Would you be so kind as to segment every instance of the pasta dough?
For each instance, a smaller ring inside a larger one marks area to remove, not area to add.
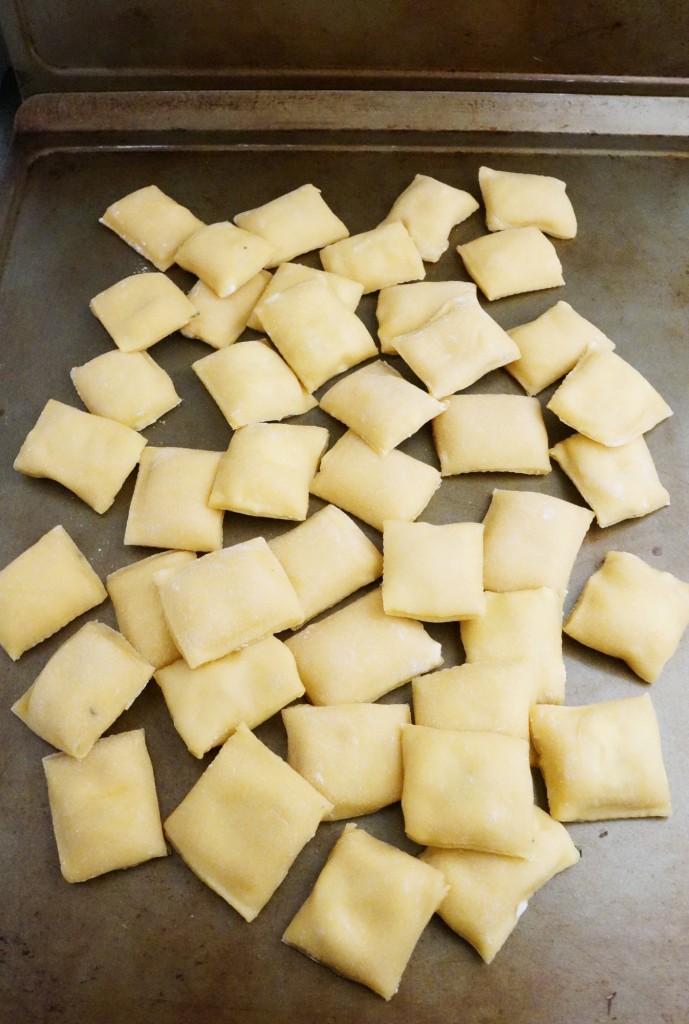
[[[280,264],[271,278],[262,298],[266,299],[277,291],[282,291],[291,286],[304,280],[315,279],[327,285],[347,308],[354,312],[359,304],[363,291],[362,285],[352,279],[297,263],[286,262]],[[254,309],[248,321],[248,327],[263,332],[264,328],[258,310]]]
[[[135,468],[146,445],[146,439],[130,428],[113,420],[82,411],[50,398],[46,404],[36,423],[25,439],[14,462],[14,469],[29,476],[54,480],[74,493],[101,515],[110,508],[128,476]]]
[[[257,208],[237,214],[233,220],[238,226],[267,240],[275,249],[268,266],[274,267],[295,257],[335,242],[348,236],[349,232],[345,224],[336,216],[322,197],[320,190],[310,183],[276,198]]]
[[[402,789],[402,767],[401,728],[412,721],[408,704],[388,704],[356,703],[323,708],[302,704],[283,709],[282,716],[288,739],[288,762],[334,805],[327,818],[333,820],[369,814],[400,800]]]
[[[180,247],[175,256],[175,263],[199,277],[218,297],[224,298],[234,293],[269,265],[275,253],[275,247],[259,236],[225,221],[204,226],[189,237]]]
[[[185,336],[198,339],[217,349],[221,349],[233,344],[237,340],[248,324],[252,312],[271,279],[271,275],[265,270],[261,270],[227,297],[221,298],[201,280],[197,281],[187,295],[198,313],[179,332]]]
[[[62,753],[51,754],[43,759],[53,825],[62,874],[68,882],[81,882],[114,870],[132,867],[150,859],[168,855],[161,824],[154,777],[143,728],[101,738],[85,758],[79,760]]]
[[[147,349],[186,325],[196,313],[196,309],[184,293],[165,274],[152,272],[135,274],[124,279],[95,296],[90,303],[90,308],[120,350],[127,352],[141,351]]]
[[[505,394],[476,394],[472,395],[453,395],[448,400],[447,409],[433,420],[433,434],[443,476],[477,472],[509,472],[536,475],[547,474],[551,469],[548,448],[548,438],[538,398]]]
[[[481,236],[456,248],[470,276],[489,300],[495,300],[506,296],[556,287],[564,284],[561,264],[554,246],[537,227],[515,227],[487,235]]]
[[[170,377],[151,357],[147,352],[127,352],[112,350],[94,358],[81,366],[72,369],[71,378],[77,392],[90,413],[115,420],[136,431],[143,429],[180,404],[181,400]]]
[[[442,646],[432,638],[418,621],[385,615],[379,587],[315,623],[311,624],[285,642],[295,657],[300,675],[310,701],[319,705],[371,702],[406,682],[414,676],[442,665]]]
[[[533,226],[552,236],[563,239],[575,238],[577,231],[577,221],[571,202],[566,194],[566,183],[552,176],[495,170],[485,166],[479,168],[479,184],[486,210],[486,225],[491,232],[512,228]]]
[[[545,780],[551,816],[561,821],[584,821],[655,816],[666,817],[671,814],[670,792],[664,766],[657,720],[649,694],[575,707],[534,706],[531,711],[531,730],[540,768]]]
[[[85,557],[62,526],[55,526],[0,571],[0,643],[15,662],[24,652],[52,635],[75,618],[101,603],[108,596],[105,588]]]
[[[323,248],[320,252],[321,261],[326,271],[351,278],[362,285],[365,294],[408,281],[422,280],[426,273],[421,256],[409,232],[400,221],[380,225],[371,230],[350,237]]]
[[[130,193],[107,208],[100,221],[147,259],[151,261],[158,270],[165,271],[173,264],[175,254],[184,241],[193,233],[203,227],[203,223],[190,211],[167,195],[156,185],[149,185]]]
[[[395,340],[397,336],[414,332],[431,320],[446,303],[468,294],[476,296],[476,284],[460,281],[423,281],[391,286],[380,290],[376,307],[377,325],[382,354],[396,354]]]
[[[254,920],[284,879],[297,855],[315,833],[318,825],[330,808],[329,802],[303,778],[252,734],[244,724],[240,724],[195,785],[164,823],[165,832],[176,850],[195,874],[249,922]]]
[[[367,986],[387,1000],[397,992],[404,971],[422,932],[447,890],[443,874],[418,859],[383,842],[350,823],[345,828],[332,851],[309,896],[283,933],[283,941],[343,975]]]
[[[689,621],[689,584],[667,572],[654,568],[637,556],[627,552],[609,551],[599,569],[590,577],[563,627],[566,634],[589,647],[625,661],[640,678],[650,683],[658,678],[668,660],[675,652]]]
[[[444,183],[427,175],[417,174],[411,183],[395,201],[383,224],[399,221],[406,227],[424,261],[437,262],[448,247],[449,237],[452,228],[468,218],[479,206],[478,202],[467,192]]]

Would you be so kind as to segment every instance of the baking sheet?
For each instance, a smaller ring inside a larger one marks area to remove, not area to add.
[[[1,1020],[169,1023],[180,1020],[340,1022],[553,1022],[688,1022],[689,886],[686,766],[688,637],[652,689],[675,809],[670,819],[568,825],[583,859],[536,894],[508,942],[489,967],[436,917],[427,926],[391,1003],[281,944],[280,936],[307,893],[345,823],[323,824],[259,919],[248,925],[174,855],[78,885],[66,884],[59,872],[41,760],[51,750],[8,711],[58,646],[89,617],[116,625],[108,602],[13,663],[2,653],[3,711],[0,715],[0,862],[4,884],[0,933]],[[88,308],[89,298],[126,275],[150,268],[142,258],[97,222],[107,205],[135,188],[154,182],[206,221],[224,219],[311,180],[353,233],[375,226],[416,172],[426,173],[476,194],[479,165],[557,175],[566,181],[580,222],[576,240],[556,243],[564,268],[565,288],[490,303],[490,312],[504,328],[528,321],[562,297],[616,341],[618,351],[654,384],[676,412],[647,438],[672,504],[650,516],[601,531],[593,525],[576,562],[566,608],[609,549],[628,550],[688,581],[689,468],[686,315],[689,286],[686,240],[689,235],[689,165],[683,140],[541,138],[459,134],[375,136],[232,134],[157,138],[95,134],[20,137],[7,196],[0,291],[0,473],[3,517],[0,562],[3,566],[51,527],[62,523],[102,577],[151,550],[124,548],[122,541],[133,479],[102,518],[53,482],[28,479],[11,469],[17,450],[49,396],[79,406],[68,370],[112,346]],[[144,431],[151,444],[225,449],[231,433],[189,366],[210,348],[175,335],[151,351],[173,377],[184,404]],[[189,755],[171,723],[154,681],[111,731],[145,727],[163,816],[170,813],[208,764]],[[482,519],[493,486],[537,490],[583,503],[556,466],[547,478],[483,475],[447,479],[421,518],[433,522]],[[647,692],[626,666],[565,640],[568,703],[577,704]],[[450,251],[428,271],[428,279],[467,278],[453,246],[485,232],[480,212],[452,232]],[[403,832],[398,806],[359,821],[375,835],[415,853]],[[259,532],[269,538],[291,526],[226,514],[227,545]],[[443,644],[446,666],[462,659],[455,625],[428,627]],[[498,370],[469,390],[521,393],[512,378]],[[278,716],[257,729],[259,737],[284,756],[285,742]],[[435,465],[430,430],[424,430],[402,448]],[[375,329],[374,297],[368,296],[358,310],[368,327]],[[567,432],[546,413],[552,442]],[[191,277],[173,269],[176,283],[190,285]],[[303,422],[326,422],[318,410]],[[388,699],[410,698],[407,686]],[[341,430],[329,419],[333,440]]]

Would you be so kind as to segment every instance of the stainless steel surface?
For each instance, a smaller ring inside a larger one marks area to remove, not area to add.
[[[282,945],[279,938],[313,881],[343,824],[323,824],[259,919],[248,926],[174,856],[70,887],[59,874],[41,760],[50,750],[7,710],[78,622],[13,663],[1,652],[5,711],[0,714],[0,867],[5,886],[0,913],[0,1019],[19,1024],[38,1021],[170,1024],[174,1021],[303,1022],[540,1024],[623,1021],[627,1024],[687,1024],[688,1010],[689,890],[687,761],[689,637],[652,688],[676,813],[669,820],[618,821],[570,826],[583,860],[539,892],[490,968],[436,917],[424,933],[391,1004]],[[493,302],[489,311],[505,328],[527,321],[562,297],[615,340],[619,351],[659,389],[676,414],[652,432],[648,442],[673,504],[650,516],[601,531],[593,526],[577,561],[567,601],[568,607],[608,549],[627,549],[689,581],[689,401],[686,337],[688,299],[689,169],[687,139],[623,138],[457,132],[232,132],[22,132],[18,137],[2,214],[0,440],[3,522],[0,562],[3,566],[50,527],[62,522],[102,576],[148,552],[124,547],[122,541],[132,483],[128,481],[111,510],[102,518],[54,483],[25,478],[11,469],[18,448],[49,396],[78,406],[68,370],[111,346],[88,307],[90,297],[146,263],[97,221],[109,202],[152,181],[207,220],[224,219],[310,180],[354,232],[374,226],[417,171],[476,193],[480,164],[555,175],[565,179],[580,221],[577,239],[556,244],[564,266],[565,288]],[[176,335],[151,350],[175,380],[184,404],[144,432],[151,443],[225,448],[231,431],[189,367],[208,347]],[[192,759],[174,730],[153,682],[112,730],[144,726],[154,765],[163,817],[170,813],[207,764]],[[432,522],[482,519],[493,486],[539,490],[582,503],[557,466],[545,479],[499,475],[447,479],[422,518]],[[624,665],[566,642],[567,701],[580,703],[647,692]],[[466,277],[453,246],[485,231],[479,212],[453,232],[450,249],[428,278]],[[370,832],[411,851],[397,806],[360,821]],[[270,536],[290,526],[227,514],[226,544],[258,531]],[[443,645],[447,665],[462,659],[455,625],[429,627]],[[470,390],[520,392],[510,377],[498,370]],[[286,745],[278,717],[256,730],[261,738],[283,755]],[[403,448],[428,462],[435,462],[430,432],[425,430]],[[374,296],[360,306],[361,317],[374,328]],[[104,604],[89,616],[115,624],[111,608]],[[566,432],[549,414],[546,421],[553,442]],[[190,284],[189,276],[173,270],[174,280]],[[326,421],[318,410],[307,421]]]

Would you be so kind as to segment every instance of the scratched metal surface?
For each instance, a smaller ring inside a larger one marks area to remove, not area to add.
[[[689,638],[652,688],[676,813],[668,820],[604,822],[570,826],[583,860],[540,891],[490,968],[436,917],[425,930],[391,1004],[281,944],[280,935],[304,898],[343,825],[323,824],[259,919],[249,926],[190,872],[176,855],[71,887],[59,874],[41,760],[50,750],[8,711],[60,643],[83,622],[82,618],[14,663],[0,651],[3,699],[0,714],[0,869],[4,883],[0,911],[0,1019],[15,1022],[148,1022],[154,1024],[211,1019],[256,1024],[271,1022],[504,1022],[536,1024],[624,1021],[628,1024],[689,1022],[686,968],[689,952],[689,888],[687,767]],[[470,134],[371,138],[329,135],[277,139],[269,135],[194,139],[150,145],[139,137],[59,136],[19,138],[7,194],[0,279],[0,464],[3,566],[52,526],[63,523],[102,577],[147,552],[122,546],[132,479],[103,518],[52,482],[28,479],[11,469],[18,448],[49,396],[78,406],[68,370],[110,347],[110,341],[87,308],[93,294],[145,266],[143,259],[97,222],[109,202],[152,181],[207,220],[223,219],[311,180],[353,232],[373,227],[417,171],[477,193],[477,170],[482,163],[565,178],[580,221],[576,240],[556,243],[564,266],[565,288],[493,302],[489,311],[504,328],[527,321],[562,297],[616,341],[618,350],[662,392],[676,414],[649,434],[649,445],[673,503],[655,514],[602,531],[593,526],[576,561],[567,606],[608,549],[627,549],[689,581],[689,408],[686,323],[688,297],[689,164],[683,142],[628,140],[493,138]],[[151,443],[225,449],[231,431],[189,367],[208,347],[175,334],[151,351],[174,379],[184,404],[144,432]],[[111,731],[143,726],[155,769],[162,815],[169,814],[208,764],[192,758],[171,725],[159,690],[153,682]],[[446,480],[421,518],[434,522],[482,519],[492,487],[535,489],[582,503],[557,467],[544,479],[491,474]],[[647,692],[624,665],[566,642],[567,701],[574,704]],[[481,211],[453,232],[449,252],[429,270],[428,279],[466,277],[453,245],[484,232]],[[398,806],[360,820],[372,833],[414,853],[404,835]],[[268,537],[290,526],[227,514],[224,539],[229,544],[259,531]],[[429,627],[442,644],[447,665],[462,661],[456,626]],[[497,370],[470,390],[520,393],[508,374]],[[430,431],[424,430],[403,449],[435,465]],[[275,751],[286,752],[278,716],[256,730]],[[366,297],[358,311],[374,329],[374,297]],[[88,616],[115,624],[111,607],[105,603]],[[553,442],[566,432],[549,414],[546,421]],[[178,284],[190,284],[187,274],[171,271]],[[304,420],[327,422],[318,409]],[[390,697],[409,698],[407,686]]]

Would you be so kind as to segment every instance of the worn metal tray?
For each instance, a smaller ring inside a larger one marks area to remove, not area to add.
[[[310,180],[355,233],[375,225],[417,171],[476,193],[479,165],[557,175],[566,181],[580,221],[577,239],[556,244],[564,266],[565,288],[493,302],[489,311],[504,328],[525,322],[562,297],[616,341],[618,352],[656,385],[676,414],[649,434],[649,445],[673,503],[643,519],[590,531],[575,566],[567,607],[609,549],[629,550],[689,581],[689,369],[687,351],[689,176],[686,109],[638,106],[618,97],[598,119],[589,111],[585,132],[567,97],[550,97],[545,117],[539,99],[481,98],[480,102],[424,96],[409,100],[400,132],[400,99],[324,97],[306,118],[296,94],[264,102],[213,93],[212,112],[200,96],[38,99],[21,111],[2,207],[0,431],[3,566],[52,526],[62,522],[102,577],[149,551],[124,548],[123,537],[132,479],[103,518],[52,482],[28,479],[11,468],[17,450],[49,396],[78,406],[68,371],[112,344],[88,309],[91,296],[146,264],[97,220],[110,201],[153,182],[208,221],[227,218]],[[81,624],[81,619],[13,663],[2,653],[0,860],[4,889],[0,909],[0,1019],[19,1024],[38,1021],[170,1024],[177,1021],[302,1022],[539,1024],[622,1021],[629,1024],[689,1022],[689,845],[687,767],[689,645],[686,638],[652,690],[675,807],[672,818],[570,825],[582,862],[541,889],[491,967],[435,917],[424,933],[390,1004],[281,944],[280,935],[305,897],[344,823],[323,824],[265,910],[249,926],[190,872],[176,855],[72,886],[59,873],[41,759],[51,750],[8,712],[62,640]],[[152,351],[174,378],[184,404],[144,432],[151,443],[225,449],[231,431],[189,367],[208,347],[175,334]],[[170,813],[207,765],[190,756],[171,725],[159,690],[153,681],[112,731],[144,726],[155,771],[163,817]],[[430,522],[482,519],[493,486],[535,489],[582,503],[556,466],[544,479],[493,474],[447,479],[422,517]],[[647,692],[625,665],[566,641],[567,702],[575,704]],[[466,277],[453,245],[485,231],[480,211],[453,232],[450,250],[428,273],[429,279]],[[397,806],[360,821],[372,833],[410,851]],[[226,544],[256,533],[272,536],[291,525],[226,515]],[[456,628],[429,626],[443,645],[447,665],[462,661]],[[520,393],[512,378],[497,370],[470,390]],[[286,753],[279,715],[256,731],[275,751]],[[436,460],[427,429],[403,447],[425,461]],[[368,296],[358,312],[375,330],[375,298]],[[116,624],[107,603],[87,616]],[[566,431],[548,414],[547,425],[553,442]],[[184,272],[170,271],[180,285],[192,281]],[[486,131],[511,121],[513,131]],[[308,422],[327,421],[318,409]]]

